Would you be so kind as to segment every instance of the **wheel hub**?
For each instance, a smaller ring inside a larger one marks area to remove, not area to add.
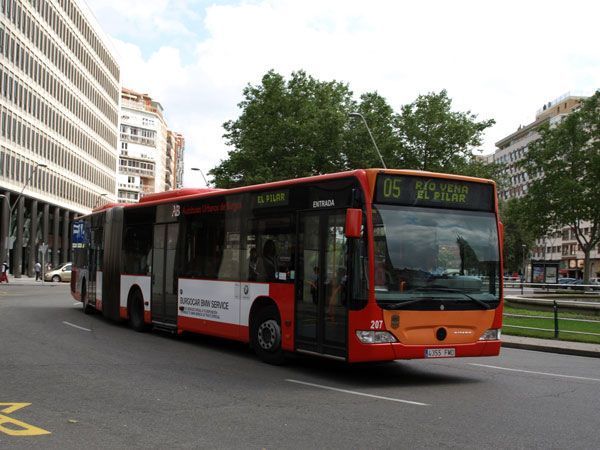
[[[280,329],[278,324],[275,320],[271,319],[261,323],[258,329],[258,342],[260,346],[263,350],[269,351],[278,348],[281,338],[281,334]]]

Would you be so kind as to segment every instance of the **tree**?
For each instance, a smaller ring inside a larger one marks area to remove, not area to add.
[[[332,172],[342,169],[347,165],[344,155],[340,150],[344,143],[344,132],[348,119],[348,112],[354,108],[352,94],[347,85],[336,81],[321,82],[301,71],[292,73],[291,79],[287,82],[277,73],[270,71],[263,77],[260,86],[248,85],[243,91],[244,99],[239,105],[242,110],[240,118],[224,123],[226,142],[233,147],[227,158],[209,172],[215,179],[215,184],[220,187],[231,187]]]
[[[477,116],[468,111],[464,113],[451,110],[452,101],[448,96],[445,89],[438,93],[432,93],[425,95],[419,95],[413,103],[402,106],[400,114],[397,119],[396,125],[401,143],[404,161],[408,167],[423,170],[455,173],[465,167],[466,163],[472,160],[474,147],[481,145],[483,131],[495,123],[493,119],[482,121],[476,121]]]
[[[590,253],[600,242],[600,189],[598,183],[600,179],[600,89],[591,97],[584,101],[579,109],[569,115],[556,126],[545,125],[540,128],[540,138],[531,143],[522,164],[532,182],[528,190],[527,203],[532,228],[537,237],[542,236],[550,230],[568,226],[573,232],[580,247],[584,254],[584,282],[588,282],[590,274]]]
[[[404,167],[403,155],[400,151],[400,142],[394,124],[396,115],[393,109],[382,96],[374,92],[361,95],[359,103],[356,107],[355,111],[360,113],[365,119],[387,167]],[[381,161],[363,121],[359,118],[353,118],[348,120],[345,136],[344,149],[346,164],[345,169],[350,170],[359,168],[382,167]]]
[[[523,267],[523,263],[527,254],[531,248],[536,237],[529,224],[530,217],[527,210],[527,205],[523,198],[513,198],[500,203],[499,207],[500,217],[504,227],[504,244],[503,248],[504,262],[504,269],[510,272],[520,272]]]
[[[471,148],[480,144],[483,130],[493,124],[493,120],[477,122],[475,114],[451,111],[451,101],[445,91],[418,97],[414,103],[403,107],[399,116],[382,96],[375,92],[362,94],[358,102],[354,100],[348,85],[335,81],[325,82],[317,80],[303,71],[293,72],[289,81],[273,71],[268,71],[257,86],[249,85],[244,89],[240,117],[224,123],[226,143],[232,147],[227,158],[209,172],[218,187],[231,187],[361,168],[378,167],[382,164],[363,121],[349,116],[350,112],[359,112],[367,122],[387,167],[393,168],[433,170],[479,176],[486,176],[495,169],[475,159]]]

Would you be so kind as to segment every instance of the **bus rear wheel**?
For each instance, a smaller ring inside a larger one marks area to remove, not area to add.
[[[94,308],[89,304],[85,280],[82,282],[81,300],[83,304],[83,312],[88,315],[93,313],[94,312]]]
[[[281,324],[277,308],[273,306],[269,306],[258,311],[252,322],[251,333],[251,342],[255,352],[260,359],[265,362],[278,365],[284,363],[284,354],[281,346],[282,340]]]
[[[131,326],[135,331],[142,332],[146,331],[148,329],[148,325],[144,321],[144,310],[143,299],[142,295],[140,291],[136,290],[131,295],[129,306],[129,322]]]

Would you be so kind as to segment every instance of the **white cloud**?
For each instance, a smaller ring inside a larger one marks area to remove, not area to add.
[[[101,23],[106,14],[127,15],[129,24],[153,25],[169,44],[149,51],[141,40],[126,39],[128,32],[112,29],[113,37],[125,36],[124,41],[115,40],[119,52],[124,86],[147,92],[164,106],[169,126],[185,133],[187,144],[186,166],[199,166],[206,172],[226,156],[221,123],[237,117],[242,88],[249,83],[256,84],[267,70],[274,69],[287,77],[292,70],[304,69],[318,79],[347,81],[356,95],[376,89],[396,110],[420,94],[447,88],[457,110],[470,110],[481,118],[495,118],[498,124],[487,132],[484,149],[487,154],[494,150],[494,142],[534,119],[535,111],[544,103],[570,90],[582,90],[590,95],[599,85],[600,59],[597,49],[596,19],[600,9],[595,3],[582,1],[560,2],[553,1],[531,2],[422,1],[418,2],[310,0],[300,2],[292,0],[242,2],[199,9],[198,2],[137,0],[134,8],[131,1],[97,0]],[[192,41],[190,22],[204,16],[203,30],[195,30],[196,42]],[[179,46],[173,39],[173,35],[183,37]]]

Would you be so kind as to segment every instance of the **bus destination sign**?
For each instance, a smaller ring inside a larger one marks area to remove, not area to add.
[[[417,206],[424,206],[483,211],[494,211],[493,185],[489,184],[477,183],[459,180],[386,174],[378,175],[376,187],[375,202],[382,203]]]
[[[254,197],[254,208],[266,208],[280,206],[285,206],[289,205],[289,190],[280,190],[276,191],[273,191],[257,193]]]

